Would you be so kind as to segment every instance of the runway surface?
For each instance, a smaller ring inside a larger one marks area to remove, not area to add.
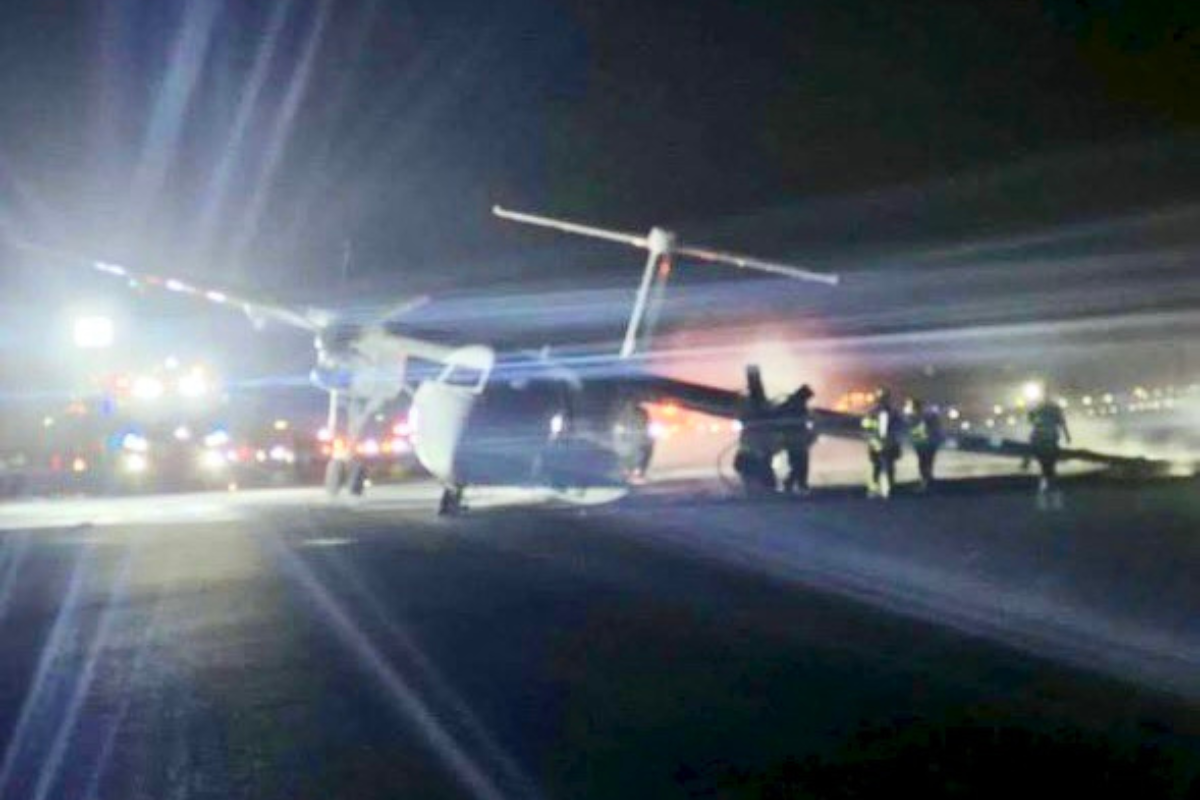
[[[1200,504],[1194,479],[1127,485],[1090,477],[1071,484],[1064,512],[1038,512],[1026,481],[988,480],[955,484],[934,497],[901,496],[884,505],[833,489],[805,500],[747,504],[704,484],[653,488],[612,504],[582,508],[513,492],[478,496],[465,518],[437,519],[432,485],[381,487],[364,501],[331,503],[307,489],[153,497],[28,501],[0,506],[0,798],[758,797],[924,795],[1010,796],[1021,791],[1185,796],[1200,787],[1200,628],[1197,624]]]

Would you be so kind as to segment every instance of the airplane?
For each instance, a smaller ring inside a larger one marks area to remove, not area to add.
[[[644,405],[668,402],[706,414],[770,426],[774,409],[764,392],[759,368],[748,365],[745,393],[656,375],[644,369],[635,357],[647,347],[676,258],[704,262],[834,287],[839,276],[763,259],[681,243],[672,232],[654,226],[645,234],[624,232],[495,207],[492,212],[501,219],[631,246],[646,251],[645,265],[619,352],[607,357],[568,360],[543,352],[499,355],[492,346],[480,343],[454,345],[405,334],[403,316],[429,301],[425,296],[406,300],[369,323],[351,322],[326,309],[292,307],[100,261],[88,262],[94,270],[125,281],[133,288],[156,288],[242,311],[258,327],[271,320],[313,335],[316,358],[310,381],[329,395],[327,431],[335,435],[343,406],[345,410],[345,446],[335,450],[327,466],[324,485],[329,494],[362,495],[368,475],[354,453],[368,419],[404,393],[411,394],[409,417],[416,459],[444,487],[438,513],[451,516],[464,510],[464,492],[468,487],[511,486],[550,488],[568,500],[581,498],[590,490],[627,490],[631,476],[648,466],[654,446]],[[861,416],[817,408],[810,415],[817,435],[862,438]],[[946,445],[963,451],[1025,457],[1029,447],[1024,443],[970,435],[952,436]],[[1113,466],[1136,461],[1084,451],[1065,451],[1064,456]],[[410,376],[409,361],[424,365]]]

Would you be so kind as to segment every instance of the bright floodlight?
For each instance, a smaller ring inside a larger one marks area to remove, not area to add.
[[[111,318],[103,316],[86,316],[75,319],[73,333],[74,342],[77,347],[84,349],[102,349],[111,347],[114,341],[114,325]]]
[[[208,390],[208,384],[203,374],[194,370],[179,378],[178,383],[178,390],[180,395],[184,397],[193,398],[200,397],[206,394]]]
[[[223,453],[217,450],[205,450],[200,457],[200,464],[205,470],[215,471],[224,469],[227,465],[227,461]]]
[[[206,447],[217,448],[225,446],[231,440],[228,432],[222,429],[217,429],[206,435],[204,439],[204,443]]]
[[[1022,387],[1022,397],[1029,403],[1036,403],[1041,401],[1044,396],[1044,387],[1042,383],[1038,381],[1028,381]]]
[[[162,381],[155,377],[151,376],[140,376],[134,380],[131,390],[132,395],[136,398],[142,400],[154,400],[162,396],[164,389]]]

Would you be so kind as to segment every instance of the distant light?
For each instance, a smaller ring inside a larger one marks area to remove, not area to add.
[[[407,440],[403,438],[393,438],[390,442],[391,453],[398,454],[408,453],[411,448]]]
[[[295,455],[290,449],[280,445],[275,445],[270,450],[268,454],[272,461],[291,464],[295,462]]]
[[[114,324],[111,318],[103,316],[86,316],[75,319],[73,334],[74,342],[77,347],[84,349],[104,349],[112,346],[115,338]]]
[[[1105,393],[1102,398],[1104,404],[1109,405],[1113,404],[1114,400],[1114,396],[1110,393]]]
[[[130,473],[139,474],[145,472],[148,467],[148,460],[145,455],[136,452],[126,453],[123,463],[125,470]]]
[[[1056,400],[1057,405],[1064,409],[1069,408],[1070,403],[1068,398],[1060,396]]]
[[[989,429],[995,427],[996,423],[995,419],[990,418],[986,420],[985,424]]]
[[[92,264],[96,269],[102,272],[120,277],[123,277],[127,275],[127,271],[121,266],[101,261],[97,261]]]
[[[274,430],[282,432],[283,431],[287,431],[289,427],[289,422],[285,419],[276,419],[273,423]]]
[[[648,434],[651,439],[658,440],[665,438],[668,434],[668,430],[664,424],[656,421],[651,421],[648,426]]]
[[[563,416],[561,413],[557,413],[552,416],[549,423],[550,431],[552,436],[557,436],[561,434],[564,428],[565,424]]]
[[[173,432],[174,438],[179,441],[189,441],[192,436],[190,429],[186,426],[180,425]]]
[[[131,389],[131,394],[136,398],[142,400],[154,400],[162,396],[164,392],[164,387],[162,381],[152,376],[140,376],[134,379]]]
[[[1041,401],[1045,394],[1045,387],[1040,381],[1032,380],[1025,382],[1021,388],[1021,397],[1028,403],[1037,403]]]
[[[208,383],[203,374],[196,370],[194,370],[179,378],[178,383],[178,391],[181,396],[189,398],[196,398],[205,395],[208,391]]]
[[[84,458],[76,456],[72,462],[72,471],[76,473],[81,473],[87,471],[88,467],[87,461]]]
[[[1015,416],[1009,415],[1005,421],[1008,426],[1015,426],[1017,421]]]
[[[55,418],[52,416],[44,416],[42,420],[42,424],[44,428],[52,427],[55,423]]]
[[[191,288],[186,284],[176,279],[169,279],[165,282],[165,286],[169,291],[178,292],[186,292],[191,291]]]
[[[316,439],[321,442],[331,442],[333,438],[333,435],[330,429],[324,427],[318,430]]]
[[[960,430],[967,431],[971,429],[971,423],[968,421],[963,421],[960,425]]]
[[[217,291],[210,291],[205,292],[205,297],[209,300],[216,303],[225,303],[228,298],[224,293]]]
[[[663,412],[664,416],[670,417],[674,417],[679,413],[679,409],[677,405],[673,404],[668,404],[663,407]]]
[[[255,460],[259,463],[264,463],[267,459],[267,455],[266,450],[260,449],[255,452]]]
[[[740,433],[744,427],[742,422],[739,420],[733,420],[730,424],[730,431],[736,433]]]
[[[210,471],[217,471],[225,468],[228,462],[224,455],[218,450],[205,450],[200,457],[200,463],[203,468]]]
[[[947,416],[952,420],[956,420],[960,418],[961,414],[957,408],[952,407],[947,411]]]
[[[1086,407],[1090,407],[1093,402],[1093,398],[1089,395],[1084,395],[1081,400],[1082,404]]]
[[[164,365],[166,369],[171,370],[179,369],[180,364],[179,360],[175,355],[170,355],[164,361]]]
[[[993,413],[998,416],[1004,413],[1004,406],[998,404],[993,406]]]
[[[211,448],[218,448],[226,446],[230,439],[228,432],[222,429],[218,429],[211,432],[204,437],[204,446]]]
[[[148,449],[148,441],[141,435],[134,433],[128,433],[121,439],[121,445],[123,449],[134,453],[145,453]]]
[[[393,435],[397,437],[405,437],[411,435],[411,425],[405,420],[400,420],[393,426],[392,431]]]
[[[358,454],[366,456],[377,456],[380,452],[380,446],[378,441],[372,437],[361,442],[358,447]]]

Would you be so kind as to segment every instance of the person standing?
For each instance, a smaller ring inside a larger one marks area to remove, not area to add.
[[[928,407],[919,399],[911,397],[906,406],[909,435],[918,463],[920,491],[927,491],[932,488],[935,478],[935,459],[944,439],[940,416],[935,408]]]
[[[1069,445],[1071,438],[1064,412],[1059,404],[1045,398],[1029,412],[1028,418],[1031,425],[1030,447],[1033,456],[1038,463],[1041,473],[1038,490],[1038,508],[1062,509],[1062,494],[1057,485],[1057,465],[1060,455],[1060,440],[1065,440]]]
[[[900,435],[901,421],[892,405],[890,391],[882,387],[877,390],[874,403],[861,422],[866,438],[871,471],[867,497],[888,499],[895,482],[895,464],[900,454]]]
[[[808,403],[815,394],[809,385],[804,384],[784,401],[778,409],[784,449],[788,457],[789,471],[783,483],[783,491],[805,494],[809,493],[809,460],[810,450],[815,439]]]

